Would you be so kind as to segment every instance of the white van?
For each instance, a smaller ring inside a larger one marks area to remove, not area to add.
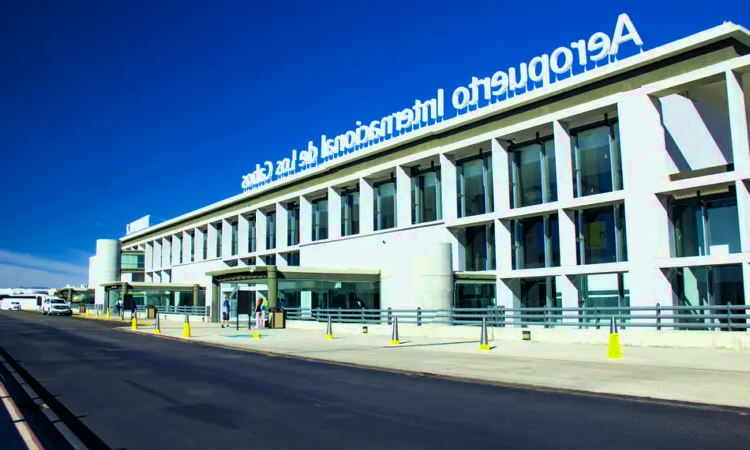
[[[20,302],[16,299],[10,298],[6,298],[2,300],[2,304],[0,305],[0,309],[3,310],[21,310],[21,306]]]

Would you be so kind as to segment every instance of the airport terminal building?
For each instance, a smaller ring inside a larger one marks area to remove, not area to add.
[[[750,152],[748,145],[750,109],[750,33],[731,22],[645,52],[629,18],[621,16],[611,37],[602,33],[492,75],[447,93],[440,90],[436,97],[338,136],[323,139],[281,161],[265,163],[242,178],[243,193],[153,226],[132,230],[118,241],[101,242],[105,255],[91,264],[95,268],[110,260],[106,276],[92,281],[97,287],[97,303],[110,302],[124,290],[146,292],[163,304],[209,305],[211,318],[217,321],[220,298],[230,294],[239,314],[247,313],[244,300],[260,295],[290,307],[315,308],[422,309],[623,306],[747,304],[750,298]],[[617,60],[618,45],[636,50],[631,56]],[[126,254],[132,270],[118,273]],[[446,118],[449,105],[458,113]]]

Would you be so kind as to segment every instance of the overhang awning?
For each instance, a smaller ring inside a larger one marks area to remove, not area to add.
[[[204,289],[205,285],[186,283],[160,283],[150,282],[125,282],[119,281],[117,282],[101,283],[105,288],[112,289],[120,288],[121,290],[123,284],[127,285],[128,290],[155,289],[174,290],[179,289],[192,290],[196,285],[200,289]]]
[[[280,279],[315,279],[319,280],[332,279],[338,281],[371,281],[376,282],[380,280],[380,269],[352,267],[306,267],[288,266],[280,267],[271,265],[267,266],[237,267],[208,272],[205,274],[213,278],[218,282],[227,281],[256,280],[264,280],[270,277]]]

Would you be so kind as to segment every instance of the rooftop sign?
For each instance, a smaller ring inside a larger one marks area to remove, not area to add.
[[[450,105],[456,115],[482,108],[551,84],[559,80],[574,76],[574,65],[579,74],[585,72],[591,63],[598,67],[617,59],[622,44],[630,41],[641,50],[643,43],[627,13],[618,17],[612,37],[603,32],[595,32],[587,41],[583,39],[573,42],[568,47],[559,47],[549,54],[543,54],[506,71],[500,70],[490,76],[482,78],[474,77],[469,85],[457,87],[450,96]],[[255,170],[242,176],[242,188],[247,191],[317,165],[321,161],[326,162],[345,154],[355,152],[440,122],[445,119],[445,91],[439,88],[434,97],[426,100],[415,100],[414,105],[368,123],[356,121],[356,128],[331,138],[323,134],[317,146],[311,140],[303,151],[293,150],[290,157],[275,162],[269,161],[256,165]]]
[[[150,215],[148,215],[126,225],[126,235],[128,235],[140,231],[149,227],[150,223]]]

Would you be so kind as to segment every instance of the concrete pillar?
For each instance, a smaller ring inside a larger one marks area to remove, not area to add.
[[[630,298],[631,306],[653,306],[657,303],[663,303],[664,298],[671,298],[671,293],[662,271],[654,265],[656,259],[670,258],[669,229],[669,221],[665,199],[654,195],[660,189],[667,178],[665,137],[658,108],[649,96],[635,92],[621,99],[618,105],[623,173],[626,186],[625,211],[628,257],[630,264]]]
[[[562,299],[562,308],[578,308],[579,296],[578,289],[575,283],[575,277],[563,275],[556,277],[557,290],[561,293]],[[569,322],[576,321],[578,317],[577,313],[573,311],[566,311],[563,313],[564,321]]]
[[[203,243],[206,238],[205,234],[202,229],[195,229],[194,236],[194,243],[193,241],[195,260],[198,261],[203,260]]]
[[[256,247],[258,252],[262,252],[266,250],[267,224],[267,220],[266,213],[260,210],[256,211]]]
[[[359,180],[360,200],[360,233],[363,234],[372,232],[374,228],[374,208],[373,204],[374,200],[374,190],[372,182],[362,178]]]
[[[312,203],[306,196],[300,196],[300,244],[307,244],[312,242]]]
[[[329,187],[327,190],[328,202],[328,235],[329,239],[341,238],[341,197],[339,189]]]
[[[217,258],[216,246],[217,238],[217,232],[216,228],[213,224],[209,224],[207,228],[207,239],[208,237],[207,245],[207,258],[212,259]]]
[[[511,231],[511,220],[501,220],[495,222],[495,234],[497,254],[497,271],[502,276],[509,276],[512,270],[513,237]]]
[[[750,252],[750,187],[746,181],[738,180],[736,184],[737,206],[738,210],[739,226],[741,250],[744,254]]]
[[[222,240],[222,256],[224,259],[228,258],[232,255],[231,234],[231,222],[236,219],[231,217],[221,220]]]
[[[555,151],[557,182],[557,197],[559,202],[566,202],[573,199],[573,164],[571,154],[571,138],[569,132],[569,128],[567,124],[559,121],[553,121],[553,132]]]
[[[268,304],[269,308],[277,307],[278,289],[277,270],[276,266],[267,266],[267,277],[268,299]]]
[[[558,212],[559,234],[560,252],[560,262],[562,267],[571,267],[577,265],[577,251],[578,243],[576,239],[575,215],[574,211],[559,209]]]
[[[727,97],[729,113],[729,120],[733,155],[733,159],[736,171],[747,174],[750,170],[750,153],[748,141],[748,120],[746,111],[744,87],[742,81],[742,74],[730,70],[726,70],[725,74],[727,90]]]
[[[210,285],[210,291],[207,286],[206,299],[206,304],[210,306],[210,321],[214,323],[218,322],[219,316],[219,285],[212,277]]]
[[[396,192],[397,202],[396,206],[397,210],[396,213],[397,217],[396,222],[396,227],[402,227],[412,225],[411,196],[411,179],[408,167],[402,166],[396,166]]]
[[[395,309],[411,308],[436,309],[451,308],[453,298],[453,276],[451,260],[451,245],[447,243],[441,243],[425,248],[415,243],[397,241],[391,245],[396,247],[384,251],[388,253],[400,251],[413,256],[408,258],[394,258],[390,264],[382,267],[381,282],[381,308],[391,307]]]
[[[510,174],[508,168],[508,157],[507,144],[496,139],[492,139],[491,143],[492,147],[492,156],[494,192],[494,208],[496,213],[506,213],[510,208]]]
[[[276,239],[277,247],[284,247],[288,246],[288,237],[287,239],[288,231],[288,204],[276,203]]]
[[[441,183],[442,189],[442,203],[443,217],[446,223],[457,219],[457,179],[455,159],[452,155],[440,154]],[[496,199],[499,196],[495,195]]]
[[[238,219],[238,251],[239,255],[244,255],[248,253],[249,245],[249,222],[248,217],[244,215],[240,215]]]
[[[193,294],[193,306],[197,306],[198,305],[199,291],[199,284],[198,286],[197,284],[193,286],[192,296]]]

